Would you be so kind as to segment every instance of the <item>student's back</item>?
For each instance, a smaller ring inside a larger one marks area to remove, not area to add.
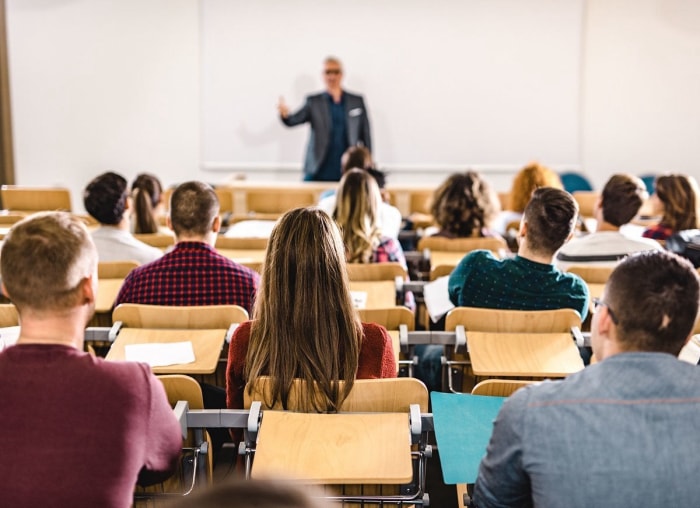
[[[145,364],[108,362],[68,346],[27,344],[10,347],[0,354],[0,407],[4,408],[0,425],[0,448],[5,451],[0,462],[0,477],[4,486],[0,495],[3,506],[130,507],[137,478],[143,466],[160,471],[169,469],[173,450],[179,448],[181,440],[169,407],[162,403],[164,396],[163,388]],[[160,475],[150,475],[144,471],[141,479],[148,483],[158,480]]]

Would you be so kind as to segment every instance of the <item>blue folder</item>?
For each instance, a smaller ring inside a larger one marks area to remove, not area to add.
[[[480,462],[484,455],[493,429],[493,423],[505,399],[504,397],[481,396],[474,395],[431,392],[431,398],[435,435],[445,484],[474,483],[476,479]]]

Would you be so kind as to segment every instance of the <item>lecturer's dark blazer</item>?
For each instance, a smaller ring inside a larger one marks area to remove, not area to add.
[[[331,115],[327,94],[323,93],[307,96],[305,103],[301,109],[281,120],[287,126],[293,126],[308,122],[312,125],[304,165],[304,175],[315,175],[329,148],[331,125]],[[363,97],[343,91],[345,104],[348,142],[348,146],[363,145],[371,152],[371,138],[369,120]]]

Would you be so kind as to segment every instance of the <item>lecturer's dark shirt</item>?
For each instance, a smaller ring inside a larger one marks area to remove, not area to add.
[[[321,164],[317,173],[314,177],[314,181],[339,181],[341,176],[341,158],[348,146],[345,100],[345,94],[341,95],[341,102],[335,103],[331,95],[325,92],[325,96],[329,103],[331,116],[331,127],[330,144],[325,158]]]

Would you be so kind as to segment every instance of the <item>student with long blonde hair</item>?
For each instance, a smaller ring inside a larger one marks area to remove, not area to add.
[[[368,172],[358,169],[351,169],[344,174],[341,180],[335,210],[333,216],[341,230],[346,254],[346,258],[349,263],[398,262],[406,268],[406,261],[400,245],[396,239],[383,235],[378,225],[378,210],[381,203],[381,195],[377,182]]]
[[[301,395],[301,406],[310,411],[331,412],[338,410],[352,387],[355,379],[396,377],[396,367],[391,339],[383,327],[375,324],[361,323],[351,300],[343,245],[337,226],[325,212],[314,208],[299,208],[286,213],[274,227],[268,245],[261,282],[256,298],[252,321],[242,323],[236,330],[230,344],[227,372],[227,407],[242,408],[245,383],[261,376],[270,376],[272,381],[271,400],[264,402],[271,405],[280,402],[286,409],[293,380],[298,378],[306,381],[306,389]]]

